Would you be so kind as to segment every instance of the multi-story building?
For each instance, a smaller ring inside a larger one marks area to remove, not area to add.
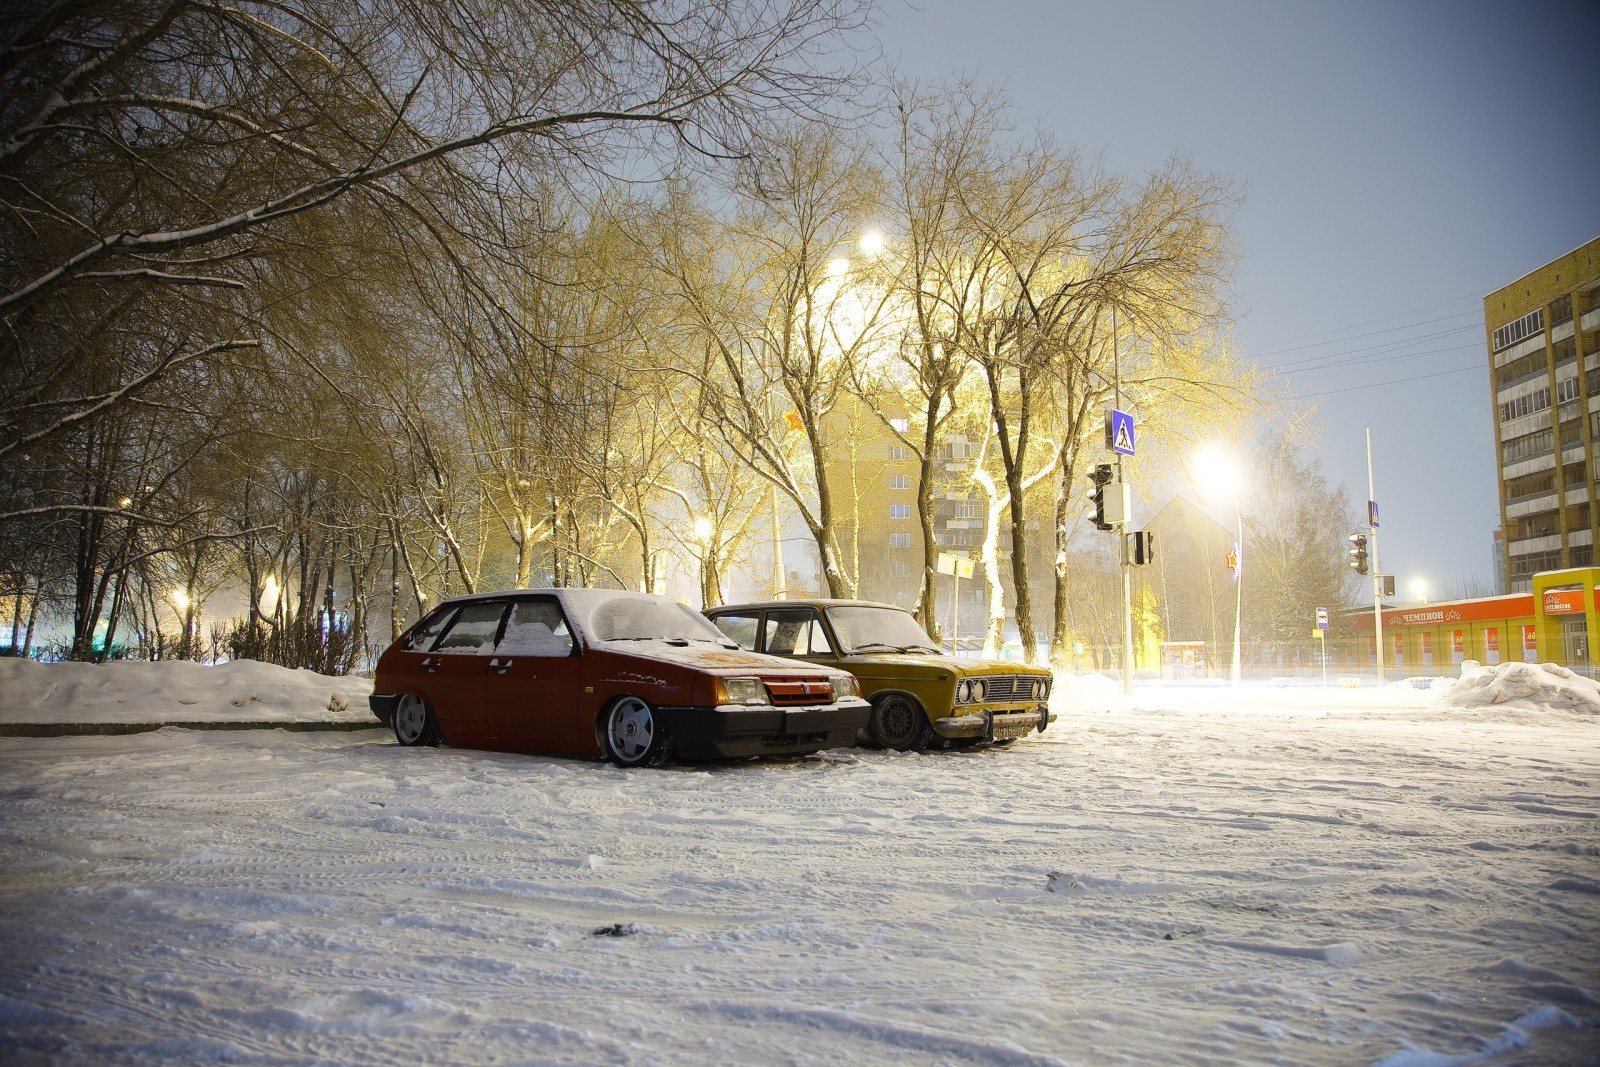
[[[1484,308],[1498,457],[1504,592],[1529,592],[1536,572],[1592,565],[1599,513],[1595,456],[1600,434],[1600,238],[1596,239],[1485,297]]]

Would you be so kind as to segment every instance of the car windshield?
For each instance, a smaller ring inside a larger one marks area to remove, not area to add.
[[[594,611],[589,621],[593,638],[598,641],[645,641],[654,640],[707,642],[729,644],[728,639],[700,614],[681,604],[639,596],[635,597],[620,597],[603,602]]]
[[[939,652],[938,648],[912,615],[899,608],[852,605],[829,607],[827,613],[835,632],[846,652],[889,651]]]

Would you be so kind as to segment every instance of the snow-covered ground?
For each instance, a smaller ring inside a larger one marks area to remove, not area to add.
[[[1139,687],[1130,700],[1101,679],[1062,679],[1052,730],[1004,749],[906,756],[855,748],[804,760],[624,772],[602,764],[451,749],[402,749],[383,731],[171,730],[112,736],[0,737],[0,1059],[1,1063],[1074,1064],[1580,1064],[1600,1062],[1600,698],[1593,683],[1519,665],[1475,675],[1453,688]],[[362,684],[243,664],[209,670],[185,665],[7,665],[0,675],[0,723],[363,717]]]

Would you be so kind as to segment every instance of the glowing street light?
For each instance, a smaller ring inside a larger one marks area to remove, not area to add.
[[[1203,486],[1202,492],[1214,498],[1225,498],[1232,504],[1236,518],[1236,542],[1229,556],[1230,567],[1236,590],[1236,606],[1230,681],[1235,687],[1242,683],[1241,656],[1242,581],[1243,545],[1242,516],[1238,501],[1238,495],[1242,480],[1238,467],[1232,457],[1219,449],[1207,448],[1195,456],[1194,465]]]
[[[1418,577],[1411,582],[1409,588],[1413,595],[1418,598],[1422,605],[1428,604],[1428,586],[1426,580]]]
[[[858,242],[858,247],[862,254],[869,257],[874,257],[882,253],[887,244],[883,234],[879,230],[869,230],[862,235]]]
[[[263,607],[263,613],[270,616],[274,615],[282,595],[282,589],[275,576],[269,574],[264,580],[262,590],[261,603]]]

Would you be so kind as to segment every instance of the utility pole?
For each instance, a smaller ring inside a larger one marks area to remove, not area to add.
[[[1383,586],[1378,548],[1378,521],[1373,473],[1372,445],[1371,430],[1366,428],[1367,463],[1369,482],[1368,511],[1368,535],[1373,585],[1373,607],[1375,634],[1376,677],[1379,682],[1385,680],[1384,653],[1384,642],[1381,595]]]
[[[1123,521],[1118,527],[1118,535],[1121,572],[1123,611],[1123,647],[1122,682],[1124,695],[1131,695],[1134,660],[1133,649],[1132,601],[1131,586],[1131,565],[1129,545],[1128,521],[1131,517],[1126,506],[1122,508]],[[1119,338],[1116,307],[1112,307],[1115,410],[1121,411]],[[1116,457],[1118,491],[1124,503],[1131,500],[1131,494],[1124,477],[1123,453],[1117,451]]]

